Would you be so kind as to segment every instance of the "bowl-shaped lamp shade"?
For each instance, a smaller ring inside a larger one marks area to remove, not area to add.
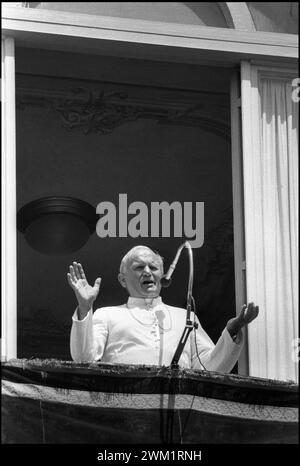
[[[41,253],[54,255],[69,254],[79,249],[85,245],[90,236],[95,230],[97,218],[95,208],[89,204],[78,199],[63,197],[49,197],[36,200],[24,206],[19,210],[17,218],[17,226],[19,231],[23,233],[28,244],[34,249]]]

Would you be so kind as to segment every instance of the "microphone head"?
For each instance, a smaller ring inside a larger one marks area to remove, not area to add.
[[[169,287],[172,281],[172,279],[171,278],[167,279],[165,276],[165,275],[161,278],[160,283],[162,287]]]

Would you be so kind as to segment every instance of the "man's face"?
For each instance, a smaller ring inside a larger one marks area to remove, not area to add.
[[[126,272],[119,274],[119,280],[122,286],[126,286],[128,292],[131,297],[144,298],[153,298],[159,296],[161,288],[160,281],[163,274],[162,264],[158,256],[147,249],[138,251],[127,263]]]

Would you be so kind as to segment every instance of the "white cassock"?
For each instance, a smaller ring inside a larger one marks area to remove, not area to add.
[[[147,365],[170,366],[186,323],[186,310],[164,304],[161,297],[153,298],[136,298],[130,297],[125,305],[99,308],[93,313],[91,308],[84,320],[78,320],[77,308],[72,318],[70,345],[72,360],[79,362],[91,362],[98,361],[119,364],[142,364]],[[241,330],[234,342],[226,327],[215,345],[201,326],[195,315],[195,320],[198,325],[198,329],[190,333],[179,361],[179,366],[184,368],[201,369],[206,369],[211,371],[230,372],[238,359],[243,345],[243,335]],[[191,313],[191,319],[194,320],[194,313]]]

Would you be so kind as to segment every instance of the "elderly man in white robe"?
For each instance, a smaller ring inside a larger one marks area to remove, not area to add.
[[[162,258],[146,246],[135,246],[122,259],[118,278],[120,283],[127,291],[129,296],[126,303],[118,306],[102,307],[93,312],[93,304],[99,293],[101,279],[97,278],[93,286],[89,285],[81,264],[74,261],[67,276],[68,282],[75,293],[78,305],[72,318],[70,345],[72,360],[79,362],[93,362],[98,361],[119,364],[139,364],[163,366],[170,365],[186,323],[186,309],[166,305],[160,296],[162,278],[164,273]],[[244,338],[242,328],[258,316],[258,307],[251,303],[244,306],[238,316],[229,320],[218,341],[215,345],[200,324],[196,316],[192,313],[191,318],[199,325],[190,334],[179,359],[179,367],[224,372],[230,372],[238,359],[242,348]]]

